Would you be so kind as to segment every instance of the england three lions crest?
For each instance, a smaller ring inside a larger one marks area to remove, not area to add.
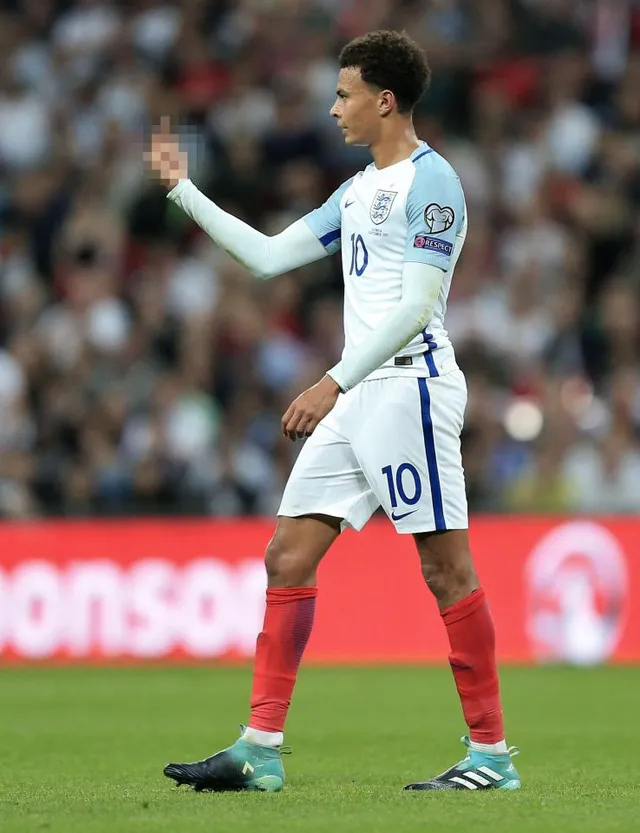
[[[374,224],[378,225],[384,222],[388,218],[395,198],[398,192],[379,189],[374,198],[370,211],[370,217]]]

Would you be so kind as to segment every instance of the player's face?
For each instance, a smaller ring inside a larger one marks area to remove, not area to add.
[[[380,127],[381,116],[380,107],[382,94],[376,91],[362,80],[359,68],[348,67],[340,70],[337,86],[336,100],[329,113],[335,118],[347,144],[370,146],[376,141]]]

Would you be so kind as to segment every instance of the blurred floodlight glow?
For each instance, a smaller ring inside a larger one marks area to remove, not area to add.
[[[519,398],[511,402],[505,411],[504,424],[505,429],[512,438],[520,442],[529,442],[538,437],[542,429],[544,420],[542,410],[537,403],[529,399]]]

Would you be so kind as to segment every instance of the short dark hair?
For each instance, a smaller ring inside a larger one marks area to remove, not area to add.
[[[418,44],[409,37],[407,33],[388,30],[381,30],[366,34],[351,41],[342,50],[339,57],[340,68],[359,68],[364,82],[380,89],[387,89],[395,94],[399,113],[410,113],[429,87],[431,75],[425,54]]]

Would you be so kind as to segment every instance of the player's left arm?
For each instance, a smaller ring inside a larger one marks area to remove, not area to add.
[[[445,272],[439,267],[411,262],[405,262],[402,276],[402,298],[394,308],[360,345],[330,370],[321,381],[300,395],[292,404],[282,418],[283,433],[292,439],[310,435],[324,417],[333,408],[340,392],[345,392],[356,385],[406,346],[430,321],[439,295]]]
[[[432,318],[446,272],[455,264],[464,240],[466,223],[464,198],[459,180],[452,174],[438,174],[425,179],[419,170],[407,200],[408,230],[402,276],[402,293],[400,301],[364,341],[329,371],[321,381],[306,391],[293,402],[282,419],[283,433],[291,438],[308,436],[333,407],[339,394],[352,388],[404,348],[425,328]]]
[[[408,227],[403,266],[401,300],[373,332],[344,359],[327,372],[345,393],[409,344],[431,321],[446,272],[456,263],[466,232],[466,209],[460,181],[453,171],[435,172],[418,168],[408,195],[406,209]]]

